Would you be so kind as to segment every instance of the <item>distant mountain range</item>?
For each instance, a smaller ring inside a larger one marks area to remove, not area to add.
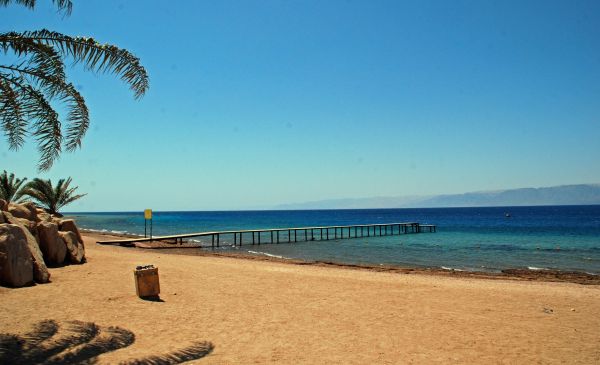
[[[470,207],[493,206],[524,206],[547,205],[591,205],[600,204],[600,184],[580,184],[535,188],[525,188],[495,191],[473,192],[461,194],[422,196],[383,197],[336,199],[278,205],[275,209],[355,209],[378,208],[417,208],[440,207]]]

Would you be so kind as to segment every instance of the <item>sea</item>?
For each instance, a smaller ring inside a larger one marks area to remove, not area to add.
[[[407,222],[437,225],[437,233],[411,234],[317,241],[275,244],[263,244],[269,240],[265,235],[261,245],[251,245],[247,240],[241,247],[232,245],[233,237],[223,236],[219,250],[276,257],[284,259],[298,259],[312,262],[321,261],[341,263],[473,271],[498,272],[504,269],[517,268],[536,270],[555,270],[583,272],[600,275],[600,205],[586,206],[483,207],[461,208],[383,209],[238,211],[210,211],[154,212],[152,222],[153,236],[211,231],[365,224]],[[75,218],[81,228],[102,232],[144,235],[145,226],[144,213],[134,212],[71,213],[67,215]],[[209,237],[193,242],[208,244]],[[286,234],[282,232],[281,239],[287,241]]]

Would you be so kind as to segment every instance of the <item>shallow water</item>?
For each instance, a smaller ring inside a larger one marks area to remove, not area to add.
[[[222,250],[240,250],[254,254],[317,261],[408,266],[413,267],[443,267],[463,270],[498,271],[507,268],[519,268],[572,270],[600,274],[600,206],[502,207],[468,208],[382,209],[340,210],[204,212],[154,212],[153,235],[160,235],[221,230],[272,228],[404,222],[412,221],[438,225],[438,233],[430,233],[324,241],[302,242],[287,244],[244,245],[240,248],[231,248],[232,236],[221,239]],[[82,228],[144,235],[143,212],[130,213],[71,213]],[[270,237],[264,234],[262,242],[267,242]],[[287,240],[286,234],[282,233],[281,240]],[[304,235],[298,231],[299,240]]]

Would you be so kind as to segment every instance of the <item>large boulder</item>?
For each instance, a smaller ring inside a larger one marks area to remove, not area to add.
[[[75,233],[76,236],[78,241],[82,244],[83,244],[83,239],[76,225],[75,220],[71,219],[60,220],[59,229],[61,231],[67,232],[71,232]]]
[[[35,223],[13,217],[10,213],[4,212],[5,219],[10,223],[21,228],[26,238],[29,251],[31,255],[33,266],[33,272],[34,278],[37,283],[45,283],[49,282],[50,274],[44,260],[42,252],[39,246],[37,238],[36,240],[37,228],[36,233],[32,233],[31,228],[26,226],[23,222],[29,222],[30,225]]]
[[[21,287],[33,283],[33,268],[31,256],[28,248],[26,239],[22,229],[16,225],[8,224],[0,224],[0,283],[4,285],[15,287]]]
[[[6,220],[1,210],[0,212],[0,224],[6,223]]]
[[[37,226],[36,222],[31,221],[23,218],[14,218],[17,220],[24,226],[28,229],[28,231],[34,235],[37,235]]]
[[[36,206],[32,203],[19,204],[15,203],[9,203],[8,208],[8,212],[10,212],[14,217],[26,219],[32,221],[38,221],[37,214]]]
[[[7,211],[8,209],[8,204],[5,200],[1,199],[0,200],[0,211]]]
[[[37,228],[38,228],[39,244],[41,250],[46,264],[59,265],[63,264],[67,253],[66,244],[61,238],[58,233],[58,224],[47,222],[39,222]]]
[[[84,262],[85,253],[84,249],[83,244],[79,242],[77,237],[75,233],[69,231],[65,232],[59,231],[59,234],[61,238],[65,243],[67,250],[67,255],[69,262],[79,264]]]

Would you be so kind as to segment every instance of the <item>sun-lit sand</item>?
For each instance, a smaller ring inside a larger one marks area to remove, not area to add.
[[[96,236],[86,235],[87,264],[51,269],[52,283],[19,289],[0,288],[0,333],[26,334],[40,320],[53,319],[60,324],[72,320],[90,321],[102,326],[117,326],[131,331],[137,336],[133,345],[99,356],[100,363],[117,363],[124,360],[164,354],[184,347],[195,341],[210,341],[214,346],[213,353],[195,362],[224,364],[275,363],[297,364],[304,363],[381,364],[416,363],[574,363],[589,364],[600,363],[600,287],[595,285],[443,277],[434,275],[387,273],[219,257],[171,255],[162,250],[146,250],[95,245]],[[155,264],[159,269],[162,302],[143,301],[136,296],[132,271],[138,264]]]

